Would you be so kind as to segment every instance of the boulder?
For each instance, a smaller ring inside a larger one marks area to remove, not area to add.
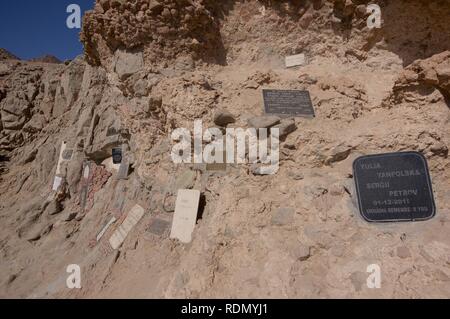
[[[18,94],[14,95],[8,95],[2,102],[0,106],[0,107],[5,113],[9,113],[15,115],[19,117],[24,115],[28,110],[30,107],[30,105],[25,96],[21,96]]]
[[[235,122],[235,119],[233,115],[229,112],[221,110],[217,110],[219,111],[216,111],[213,117],[213,120],[216,125],[220,126],[225,127],[229,124],[231,124]]]
[[[46,123],[46,119],[45,118],[42,114],[38,113],[39,114],[35,114],[31,119],[23,128],[25,132],[34,133],[41,131],[44,127]]]
[[[62,205],[58,201],[54,200],[53,201],[49,203],[44,212],[44,214],[48,216],[52,216],[57,214],[61,212],[63,209]]]
[[[261,128],[269,128],[275,125],[279,124],[281,119],[277,116],[258,116],[248,120],[248,123],[249,127],[258,129]]]
[[[143,52],[130,52],[121,50],[117,50],[115,56],[115,62],[114,69],[117,74],[121,80],[126,80],[130,76],[135,73],[136,73],[142,69],[144,64],[143,57]]]
[[[273,126],[273,128],[278,128],[279,130],[279,136],[281,137],[285,137],[296,130],[297,128],[296,124],[294,119],[283,119],[280,124]]]
[[[57,87],[56,96],[56,102],[53,109],[53,117],[58,117],[68,111],[78,98],[82,85],[85,68],[85,64],[81,57],[78,57],[70,63],[65,70],[61,77],[61,85]]]

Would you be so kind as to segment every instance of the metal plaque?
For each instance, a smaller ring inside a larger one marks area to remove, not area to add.
[[[426,220],[432,218],[435,214],[435,205],[429,172],[426,160],[422,154],[415,152],[404,152],[365,156],[360,157],[354,161],[353,167],[360,212],[364,219],[371,222],[411,221]]]
[[[315,114],[310,95],[308,91],[294,90],[263,90],[263,94],[265,110],[267,114],[304,117],[314,117]]]

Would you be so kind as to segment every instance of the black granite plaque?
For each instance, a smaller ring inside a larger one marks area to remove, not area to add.
[[[113,164],[118,164],[122,163],[122,149],[120,148],[116,148],[112,149],[112,152]]]
[[[426,160],[422,154],[415,152],[402,152],[385,154],[364,156],[355,160],[353,164],[353,168],[356,187],[360,211],[364,219],[370,222],[413,221],[424,220],[432,218],[435,214],[435,206],[430,176]]]
[[[309,91],[293,90],[263,90],[263,94],[265,110],[266,114],[271,114],[284,116],[314,117],[315,115],[314,110],[310,96]]]

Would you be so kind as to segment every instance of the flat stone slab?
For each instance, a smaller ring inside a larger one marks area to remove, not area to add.
[[[96,238],[97,242],[99,242],[103,236],[112,224],[116,222],[117,219],[114,217],[113,216],[110,220],[103,228],[97,236]]]
[[[67,142],[63,141],[61,144],[60,152],[57,165],[56,171],[56,175],[60,175],[62,174],[61,169],[62,162],[64,161],[63,154],[65,153],[67,146]]]
[[[250,128],[260,129],[261,128],[269,128],[275,125],[279,124],[281,119],[277,116],[259,116],[251,118],[247,121]]]
[[[57,191],[61,185],[63,180],[63,178],[58,176],[55,176],[52,188],[53,191]]]
[[[129,165],[130,167],[128,160],[124,159],[121,164],[120,164],[118,173],[117,175],[117,179],[122,180],[124,180],[128,178],[129,172]]]
[[[178,193],[170,237],[170,238],[177,239],[184,243],[190,243],[192,240],[192,234],[196,224],[198,212],[200,197],[200,191],[196,190],[179,190]]]
[[[306,64],[306,61],[305,54],[296,54],[298,55],[294,55],[285,57],[285,62],[286,68],[289,68],[297,66],[301,66]]]
[[[140,205],[135,205],[130,211],[127,216],[123,222],[117,229],[108,241],[113,249],[118,249],[122,244],[126,238],[129,233],[133,228],[141,219],[144,215],[144,210]]]

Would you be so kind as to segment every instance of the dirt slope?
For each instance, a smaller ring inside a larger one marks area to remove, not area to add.
[[[448,298],[450,294],[450,164],[447,153],[450,142],[450,6],[448,1],[381,1],[383,28],[368,30],[365,1],[184,1],[100,0],[93,11],[85,15],[82,36],[86,53],[67,65],[7,60],[0,62],[0,250],[0,297],[90,298],[95,297],[154,298],[213,298],[226,297],[257,298],[369,297],[378,298]],[[194,119],[202,119],[205,127],[214,126],[213,115],[221,109],[230,112],[237,121],[230,126],[248,128],[247,120],[263,114],[262,88],[309,89],[315,108],[315,119],[295,118],[297,128],[280,145],[280,170],[276,175],[256,176],[249,165],[228,165],[225,172],[210,172],[201,165],[175,165],[170,158],[172,130],[180,127],[193,128]],[[360,155],[408,150],[418,151],[426,156],[432,177],[437,209],[436,217],[423,223],[369,224],[362,219],[357,208],[351,162]],[[194,231],[192,243],[186,245],[165,236],[156,236],[147,230],[155,217],[172,222],[176,191],[181,188],[197,188],[202,194],[201,216]],[[147,212],[118,251],[112,251],[107,240],[119,223],[113,225],[98,244],[94,238],[113,215],[122,220],[136,203]],[[125,144],[132,168],[128,180],[117,180],[117,172],[108,165],[112,148]],[[71,161],[63,164],[65,183],[56,193],[51,191],[62,140],[74,151]],[[82,290],[66,289],[66,266],[75,263],[82,267]],[[381,265],[382,289],[368,289],[366,267],[371,264]],[[92,180],[84,208],[81,200],[84,162],[92,162]],[[284,55],[306,53],[308,65],[291,69],[284,68]]]

